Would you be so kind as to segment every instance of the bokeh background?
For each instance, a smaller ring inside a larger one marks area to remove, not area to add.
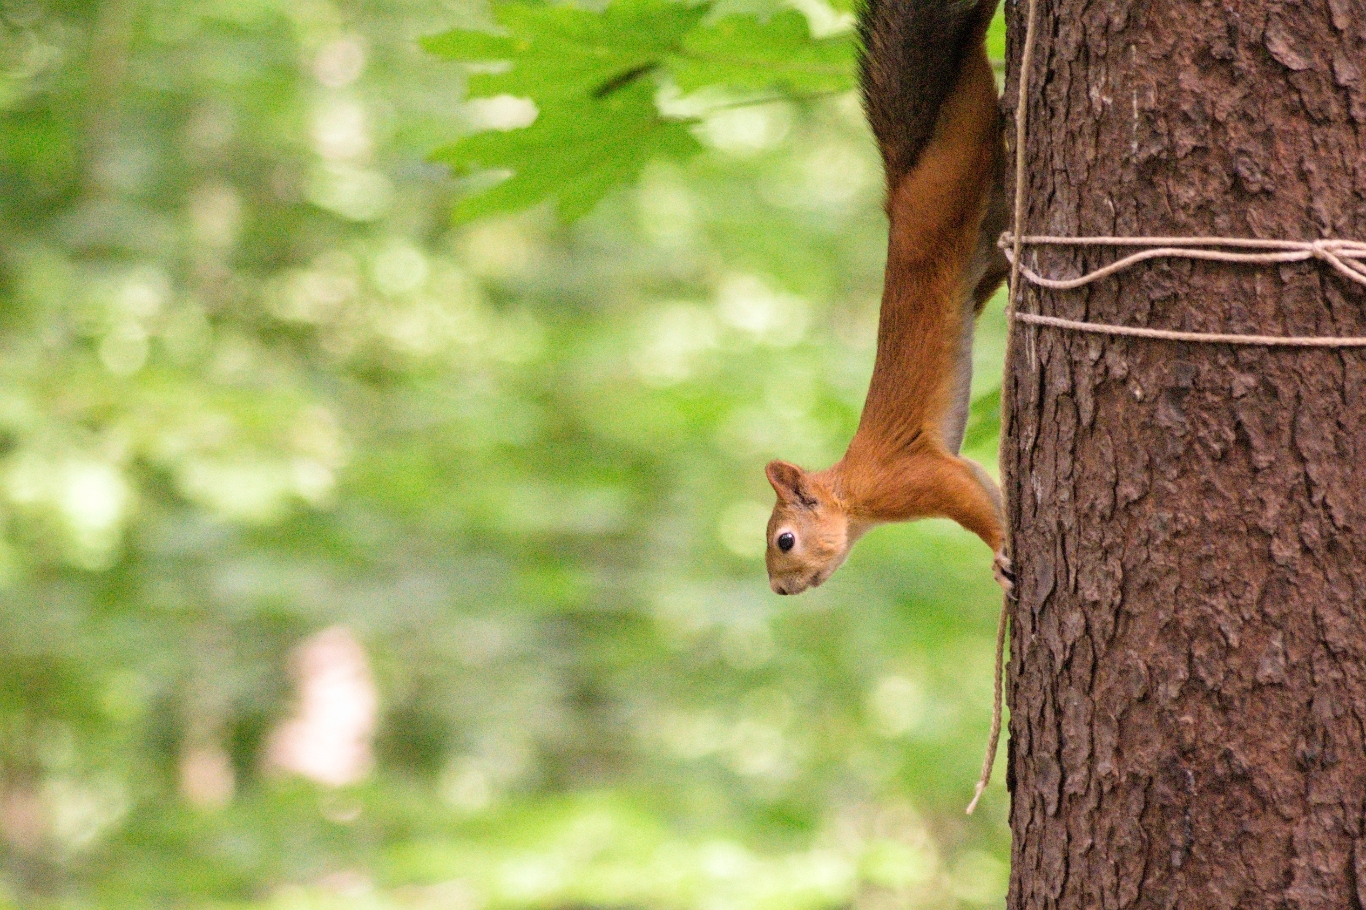
[[[854,428],[871,367],[885,237],[879,162],[853,94],[710,107],[690,127],[706,151],[683,162],[656,161],[570,224],[547,207],[453,223],[450,210],[468,189],[429,156],[442,143],[521,111],[513,101],[467,103],[465,68],[422,51],[417,39],[491,15],[477,0],[108,0],[3,0],[0,42],[0,908],[450,908],[454,910],[794,910],[1001,906],[1009,838],[1001,770],[974,818],[964,817],[988,728],[997,592],[983,545],[939,520],[872,532],[829,585],[795,599],[771,595],[763,573],[763,528],[772,500],[761,466],[775,456],[819,468],[837,459]],[[982,318],[969,453],[993,466],[1003,323],[998,303]],[[811,23],[838,34],[848,15],[808,1]]]

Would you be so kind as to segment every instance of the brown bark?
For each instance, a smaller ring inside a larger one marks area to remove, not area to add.
[[[1366,895],[1366,352],[1273,350],[1107,338],[1019,328],[1007,374],[1011,429],[1001,448],[1018,580],[1009,682],[1013,857],[1009,908],[1363,908]],[[1270,238],[1366,237],[1366,4],[1359,0],[1041,0],[1029,120],[1026,233],[1077,235],[1223,235]],[[1267,267],[1168,261],[1149,263],[1080,291],[1026,293],[1023,308],[1048,314],[1177,330],[1366,335],[1366,292],[1314,263]],[[1044,270],[1067,275],[1109,261],[1115,253],[1062,251],[1039,254]],[[1012,29],[1007,105],[1013,103],[1027,0],[1007,3]]]

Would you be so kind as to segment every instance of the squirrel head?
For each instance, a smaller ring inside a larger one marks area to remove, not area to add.
[[[851,521],[848,512],[824,473],[808,472],[788,462],[774,461],[767,465],[766,474],[777,495],[777,502],[768,523],[766,561],[771,587],[778,594],[796,594],[821,584],[844,562],[852,545],[859,535],[859,527]]]

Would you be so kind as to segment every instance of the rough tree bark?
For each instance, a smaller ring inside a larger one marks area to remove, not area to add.
[[[1019,328],[1006,378],[1012,430],[1001,446],[1018,578],[1010,672],[1011,910],[1046,908],[1366,908],[1366,352],[1274,350],[1119,339]],[[1026,233],[1074,235],[1221,235],[1272,238],[1366,238],[1366,3],[1358,0],[1040,0],[1027,155]],[[1049,315],[1198,331],[1366,335],[1366,292],[1314,263],[1267,267],[1157,261],[1076,292],[1026,292],[1024,308]],[[1062,251],[1037,256],[1047,271],[1071,275],[1114,258],[1113,252]],[[1007,0],[1012,33],[1006,107],[1013,105],[1027,0]]]

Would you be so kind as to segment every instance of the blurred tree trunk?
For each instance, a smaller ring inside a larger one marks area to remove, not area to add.
[[[1366,352],[1273,350],[1132,340],[1018,328],[1007,379],[1012,430],[1001,447],[1018,575],[1010,676],[1011,908],[1362,908],[1366,899]],[[1366,6],[1359,0],[1150,0],[1040,0],[1027,152],[1026,234],[1366,238]],[[1314,263],[1257,268],[1173,260],[1146,264],[1077,292],[1027,292],[1022,307],[1044,314],[1176,329],[1297,334],[1366,335],[1366,292]],[[1068,274],[1110,260],[1114,252],[1040,251],[1038,261],[1047,272]],[[1027,2],[1008,3],[1012,32],[1007,105],[1014,101]]]

